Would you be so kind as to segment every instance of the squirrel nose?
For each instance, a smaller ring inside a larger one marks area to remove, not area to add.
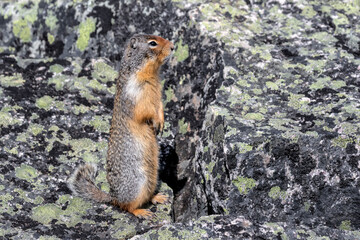
[[[174,45],[171,41],[170,43],[170,48],[173,52],[174,48]]]

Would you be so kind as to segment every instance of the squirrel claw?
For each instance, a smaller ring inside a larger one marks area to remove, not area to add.
[[[162,133],[164,125],[161,121],[160,123],[154,123],[153,126],[154,131],[156,135],[159,135],[157,134]]]
[[[164,123],[162,123],[164,122],[160,123],[160,125],[159,131],[162,135],[164,127]]]
[[[159,126],[160,124],[159,128],[160,132],[163,132],[164,126],[164,122],[162,122],[164,121],[160,122]]]
[[[151,200],[152,203],[154,204],[158,203],[162,204],[167,202],[169,198],[168,197],[167,195],[161,193],[157,193],[159,194],[154,195],[152,199]]]

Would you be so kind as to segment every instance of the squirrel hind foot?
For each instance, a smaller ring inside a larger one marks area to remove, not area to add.
[[[121,209],[130,213],[139,218],[148,219],[154,216],[154,213],[152,212],[148,209],[140,209],[137,203],[138,202],[124,203],[119,202],[115,199],[114,198],[111,202],[114,206],[118,206]]]
[[[137,217],[140,218],[148,219],[153,217],[154,215],[155,214],[148,209],[133,209],[135,210],[128,211]]]
[[[161,193],[157,193],[159,194],[154,195],[151,200],[152,203],[155,204],[159,203],[160,204],[166,203],[169,199],[170,198],[166,195]]]

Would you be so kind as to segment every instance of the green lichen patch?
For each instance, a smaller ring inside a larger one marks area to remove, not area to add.
[[[68,202],[72,199],[70,195],[67,194],[59,196],[58,200],[56,202],[57,204],[62,205],[66,204]]]
[[[329,77],[324,77],[322,78],[318,78],[314,83],[310,85],[310,89],[315,90],[323,88],[326,86],[328,86],[331,80],[331,78]]]
[[[118,72],[114,70],[111,66],[107,65],[104,61],[95,61],[95,62],[93,65],[94,71],[93,69],[92,76],[92,77],[104,83],[110,82],[114,82],[118,74]]]
[[[224,126],[222,125],[220,125],[216,127],[214,132],[213,141],[215,143],[219,143],[223,141],[224,139]]]
[[[56,90],[69,90],[72,92],[80,92],[80,95],[84,97],[88,100],[91,101],[95,100],[99,100],[99,97],[94,96],[93,90],[107,92],[113,94],[115,90],[115,84],[112,88],[107,88],[106,84],[98,81],[95,79],[90,80],[86,77],[77,77],[59,74],[63,69],[63,67],[59,65],[53,65],[50,70],[51,71],[59,72],[48,80],[48,84],[54,84]]]
[[[75,156],[77,152],[78,153],[82,151],[95,151],[96,149],[96,144],[91,139],[87,138],[84,138],[80,139],[73,139],[69,141],[70,145],[71,145],[74,152],[74,154]]]
[[[52,43],[56,40],[55,39],[54,35],[53,35],[49,33],[47,35],[48,42],[51,44],[54,44]]]
[[[0,85],[4,87],[17,87],[22,86],[25,82],[25,80],[23,79],[21,74],[16,74],[12,76],[8,76],[0,75]]]
[[[276,223],[267,223],[264,225],[272,229],[273,233],[275,236],[279,236],[280,234],[281,238],[281,239],[285,240],[289,239],[285,232],[284,228],[278,224]]]
[[[7,193],[6,194],[0,195],[0,200],[3,202],[7,202],[13,200],[14,198],[11,194]]]
[[[32,113],[30,119],[33,120],[40,118],[38,117],[40,116],[36,113]]]
[[[88,45],[88,43],[90,39],[90,34],[94,32],[96,27],[95,25],[96,23],[95,19],[91,17],[90,17],[80,24],[79,29],[79,34],[76,43],[77,48],[81,51],[84,51]]]
[[[241,177],[237,177],[236,179],[232,180],[232,182],[238,189],[240,193],[240,194],[244,195],[248,194],[250,190],[254,188],[256,185],[256,180],[255,180],[251,178]]]
[[[211,173],[213,172],[213,169],[216,163],[213,161],[210,162],[210,163],[206,165],[206,169],[205,176],[206,181],[209,181]]]
[[[331,81],[330,85],[331,87],[332,88],[336,90],[338,89],[346,86],[346,83],[344,81],[340,80],[334,80],[336,81]]]
[[[84,59],[78,58],[74,58],[74,59],[71,63],[71,65],[73,69],[73,73],[74,75],[78,75],[82,70],[82,66]]]
[[[231,144],[231,146],[233,150],[237,150],[240,154],[245,153],[253,150],[253,146],[252,146],[249,144],[242,142],[236,142],[238,143]]]
[[[67,103],[63,101],[58,101],[53,98],[50,96],[45,95],[45,96],[42,97],[36,100],[36,106],[39,108],[47,110],[54,109],[62,111],[66,113],[68,112],[68,110],[69,106],[65,104]]]
[[[164,102],[166,106],[166,102],[167,103],[174,99],[175,95],[174,90],[172,88],[168,88],[170,89],[165,90],[165,94],[166,98],[165,96],[165,100]]]
[[[61,196],[56,204],[50,203],[52,204],[47,204],[43,205],[33,208],[31,215],[32,219],[41,223],[45,225],[49,225],[52,220],[57,219],[56,224],[64,224],[68,227],[72,227],[81,222],[86,223],[94,224],[94,221],[83,219],[82,216],[85,215],[88,209],[91,208],[91,203],[77,197],[71,199],[68,195],[64,195],[68,197]],[[61,208],[63,204],[66,208]]]
[[[10,149],[6,147],[4,149],[5,151],[11,154],[17,155],[18,153],[18,146],[15,147]]]
[[[316,32],[314,33],[309,35],[309,37],[320,42],[321,43],[328,45],[329,44],[333,44],[337,42],[337,39],[332,35],[326,32]]]
[[[269,197],[270,197],[275,200],[276,199],[281,199],[283,201],[286,199],[287,195],[286,191],[282,191],[280,187],[278,186],[276,186],[271,188],[269,194],[268,192]]]
[[[83,114],[89,111],[90,109],[90,108],[82,104],[80,105],[76,105],[72,107],[72,112],[76,115]]]
[[[305,202],[304,205],[304,209],[307,213],[308,212],[311,206],[312,205],[308,202]]]
[[[8,107],[9,106],[4,106],[0,111],[0,127],[8,127],[8,126],[20,124],[22,121],[12,116],[11,112],[12,112],[16,109],[12,108]]]
[[[251,49],[252,54],[255,55],[259,55],[260,58],[266,61],[268,61],[272,60],[271,51],[272,50],[274,46],[272,45],[263,45],[261,46],[255,46],[255,47]]]
[[[118,219],[112,224],[111,229],[111,234],[113,238],[118,239],[127,239],[132,237],[136,234],[135,225],[131,223],[130,223],[124,219]]]
[[[95,127],[93,128],[100,132],[109,133],[110,127],[110,120],[111,116],[109,115],[101,116],[97,116],[97,115],[93,117],[89,122],[83,121],[83,124],[88,125]]]
[[[343,135],[341,136],[340,136],[331,140],[333,146],[341,147],[341,148],[345,149],[349,143],[353,143],[354,141],[353,139],[348,137],[344,135]]]
[[[42,125],[38,124],[30,124],[28,130],[28,132],[32,134],[34,136],[36,136],[41,133],[44,129],[44,127]]]
[[[77,78],[72,78],[71,83],[69,83],[69,89],[72,91],[76,90],[80,92],[80,95],[90,101],[99,100],[99,98],[94,96],[89,86],[90,80],[86,77],[81,77],[79,78],[75,77]]]
[[[357,132],[360,127],[360,125],[353,124],[349,122],[341,122],[343,123],[339,124],[340,129],[337,131],[340,132],[345,135],[349,136]]]
[[[32,202],[37,205],[41,204],[44,200],[41,196],[37,196]]]
[[[236,17],[242,16],[248,14],[248,8],[244,1],[236,1],[231,4],[215,3],[204,3],[199,6],[199,10],[200,10],[203,16],[203,20],[199,23],[201,27],[205,28],[209,33],[211,35],[223,41],[226,45],[231,46],[235,46],[239,47],[243,44],[240,40],[245,36],[251,37],[254,33],[252,32],[260,33],[262,29],[258,21],[254,21],[250,18],[242,23],[244,27],[239,31],[238,27],[234,28],[233,22]],[[231,17],[226,17],[230,14]],[[215,20],[216,24],[213,24]]]
[[[272,90],[278,90],[279,88],[277,84],[273,82],[269,81],[267,81],[266,84],[267,87]]]
[[[204,154],[205,153],[209,151],[209,146],[205,146],[203,149]]]
[[[184,134],[188,131],[188,123],[185,123],[185,119],[183,118],[179,120],[178,123],[179,129],[179,133]]]
[[[82,198],[78,197],[74,197],[69,200],[69,203],[65,213],[71,213],[86,214],[87,211],[90,207],[91,209],[91,202],[87,201]]]
[[[57,159],[58,161],[63,162],[69,162],[69,161],[73,162],[78,160],[79,159],[83,159],[84,157],[90,162],[97,162],[104,157],[104,152],[107,148],[103,145],[102,141],[98,143],[91,140],[91,139],[87,138],[75,139],[71,139],[67,134],[64,139],[61,140],[55,137],[49,140],[52,144],[55,141],[59,141],[64,144],[70,146],[72,149],[72,151],[67,152],[67,155],[59,155]],[[104,147],[104,150],[99,148]],[[51,148],[50,148],[46,150],[51,150]],[[101,158],[99,156],[100,154]]]
[[[317,15],[317,13],[313,8],[312,6],[305,6],[302,10],[301,16],[302,15],[308,18],[311,18]]]
[[[206,230],[204,230],[201,226],[197,226],[195,227],[191,231],[183,230],[178,232],[178,236],[179,235],[181,239],[202,239],[203,237],[208,235]],[[207,238],[210,239],[220,239],[218,238]],[[208,219],[206,220],[211,222],[211,219]]]
[[[24,19],[18,19],[20,20],[15,20],[13,23],[13,34],[17,37],[23,42],[30,42],[32,38],[31,28],[30,27],[28,21],[27,21]]]
[[[174,55],[179,62],[181,62],[185,60],[189,57],[189,48],[187,44],[183,45],[182,39],[180,39],[178,43],[175,44],[176,48]]]
[[[94,163],[98,163],[100,160],[97,155],[94,154],[89,152],[86,152],[85,154],[84,152],[83,159],[85,162]]]
[[[11,194],[7,193],[5,194],[1,194],[0,197],[0,213],[6,213],[12,215],[14,215],[14,208],[12,206],[11,202],[14,198]]]
[[[54,101],[55,100],[51,97],[46,95],[36,100],[36,103],[35,103],[38,108],[41,108],[46,110],[50,110],[51,107]]]
[[[40,196],[36,196],[35,198],[33,197],[31,198],[27,196],[30,194],[30,193],[21,189],[17,188],[12,191],[16,193],[17,193],[19,197],[25,201],[25,202],[29,202],[32,203],[37,204],[37,205],[42,203],[45,200]]]
[[[48,80],[48,84],[54,84],[56,90],[63,90],[64,87],[67,83],[69,79],[69,76],[63,75],[57,75],[53,77],[49,79]],[[62,70],[60,71],[60,68],[56,69],[53,70],[55,71],[59,71],[61,72]]]
[[[288,124],[294,122],[290,119],[284,118],[270,118],[269,121],[269,125],[275,128],[276,129],[285,131],[289,129],[287,126]]]
[[[215,162],[213,161],[211,162],[207,165],[207,168],[208,172],[212,173],[210,172],[212,172],[215,165]]]
[[[60,207],[54,204],[47,204],[40,206],[36,207],[32,210],[32,214],[31,218],[34,220],[46,225],[50,223],[53,219],[57,219],[62,211]]]
[[[62,72],[64,68],[63,66],[58,64],[53,64],[55,65],[51,65],[49,69],[49,72],[57,73],[61,73]]]
[[[288,106],[298,110],[298,111],[303,112],[307,112],[309,111],[308,104],[310,103],[310,99],[305,97],[305,95],[301,94],[296,94],[290,93],[289,99]]]
[[[99,82],[95,79],[92,80],[91,79],[88,85],[88,87],[89,87],[95,90],[99,91],[103,91],[107,90],[107,87]]]
[[[344,220],[346,221],[342,221],[339,227],[339,229],[344,230],[351,231],[351,221],[349,220]]]
[[[33,182],[35,178],[36,178],[39,176],[39,172],[34,168],[31,166],[25,164],[21,164],[21,166],[16,168],[15,169],[15,175],[17,178],[25,180],[29,182]]]
[[[263,118],[265,118],[263,114],[259,113],[248,113],[243,117],[248,120],[252,120],[261,121],[265,119]]]

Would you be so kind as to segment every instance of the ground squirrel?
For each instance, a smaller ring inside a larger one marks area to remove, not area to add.
[[[158,36],[138,34],[131,37],[128,41],[121,62],[121,67],[117,81],[117,88],[115,97],[113,114],[110,131],[110,135],[107,159],[107,180],[110,186],[110,194],[103,192],[95,185],[96,166],[88,164],[78,167],[69,180],[69,187],[77,195],[100,202],[111,203],[139,217],[149,217],[153,214],[147,209],[139,209],[140,206],[149,201],[153,203],[162,203],[167,200],[167,196],[159,193],[154,196],[158,175],[158,144],[156,138],[156,133],[164,127],[164,116],[161,98],[161,85],[159,75],[160,67],[170,55],[174,48],[173,43]]]

